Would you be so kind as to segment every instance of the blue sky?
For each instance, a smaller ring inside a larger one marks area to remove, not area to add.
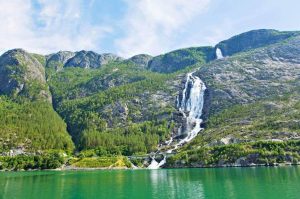
[[[267,28],[283,30],[300,30],[300,14],[299,10],[300,4],[299,0],[287,0],[283,1],[277,0],[0,0],[0,52],[15,48],[23,48],[31,52],[46,54],[62,50],[78,51],[83,49],[88,50],[93,50],[99,53],[110,52],[126,57],[141,53],[156,55],[180,48],[194,46],[213,45],[236,34],[254,29]]]

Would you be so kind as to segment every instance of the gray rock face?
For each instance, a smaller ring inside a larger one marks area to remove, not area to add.
[[[123,103],[118,101],[112,104],[106,106],[102,111],[107,117],[108,115],[115,119],[116,118],[118,118],[119,119],[114,122],[116,123],[113,123],[113,120],[107,120],[109,126],[113,127],[115,125],[119,125],[119,126],[123,124],[127,120],[128,114],[129,111],[126,103]]]
[[[206,118],[208,111],[213,114],[225,109],[235,104],[242,104],[254,102],[258,100],[274,97],[282,96],[296,90],[300,85],[300,36],[289,40],[289,42],[280,43],[270,46],[220,60],[214,61],[207,65],[202,67],[197,73],[206,84],[208,88],[207,93],[207,103],[209,100],[209,104],[206,104],[204,112],[206,113]]]
[[[46,66],[47,67],[51,68],[52,67],[57,71],[62,69],[64,64],[71,58],[75,56],[75,54],[74,52],[66,51],[59,51],[58,53],[52,54],[47,57],[47,61]]]
[[[39,61],[35,59],[32,55],[21,49],[16,49],[5,52],[0,58],[0,93],[8,95],[18,95],[22,94],[30,98],[36,97],[44,99],[51,101],[51,97],[48,88],[46,84],[44,68]]]
[[[128,59],[130,61],[131,61],[142,68],[147,68],[148,64],[148,63],[152,58],[152,56],[145,54],[139,54],[141,55],[136,55]]]
[[[145,92],[138,94],[132,99],[128,99],[121,101],[114,102],[104,107],[100,110],[102,116],[107,122],[109,128],[120,127],[125,127],[128,123],[128,119],[134,123],[139,123],[147,121],[152,121],[154,116],[156,120],[165,120],[169,121],[174,120],[181,122],[183,116],[177,116],[173,115],[168,111],[176,112],[175,103],[177,95],[178,95],[179,87],[182,88],[181,82],[182,76],[178,76],[173,79],[165,82],[167,86],[167,89],[163,89],[157,88],[157,90],[150,91],[145,89]],[[174,134],[178,132],[173,132]]]
[[[65,64],[65,67],[72,67],[91,68],[98,68],[104,65],[114,61],[119,61],[123,60],[122,58],[112,54],[98,54],[94,52],[90,51],[79,51],[81,52],[77,52],[74,57],[70,58]]]
[[[298,35],[300,35],[300,32],[282,32],[275,30],[261,29],[259,30],[253,30],[233,37],[227,40],[223,41],[216,45],[216,48],[220,48],[224,56],[230,56],[236,53],[242,52],[253,49],[265,46],[279,42],[291,37]]]

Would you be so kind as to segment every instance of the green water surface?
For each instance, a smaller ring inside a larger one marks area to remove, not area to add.
[[[226,168],[204,169],[172,169],[150,170],[108,170],[86,171],[45,171],[23,172],[0,172],[0,198],[41,199],[55,198],[74,199],[96,198],[107,199],[145,199],[149,198],[160,199],[174,198],[183,199],[196,199],[200,198],[217,199],[253,199],[257,198],[262,199],[300,199],[300,167],[292,167],[265,168]]]

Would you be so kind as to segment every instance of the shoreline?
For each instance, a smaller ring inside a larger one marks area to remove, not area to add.
[[[231,168],[245,168],[254,167],[252,168],[259,167],[278,167],[295,166],[300,166],[300,162],[298,163],[292,163],[286,162],[288,163],[276,163],[272,165],[270,163],[269,165],[263,164],[259,164],[241,165],[215,165],[197,166],[187,166],[169,167],[161,168],[164,169],[179,169],[198,168]]]
[[[44,171],[87,171],[106,170],[155,170],[174,169],[206,169],[225,168],[253,168],[272,167],[286,167],[291,166],[295,167],[296,166],[300,166],[300,162],[296,164],[292,163],[280,163],[272,165],[259,164],[243,165],[229,165],[209,166],[199,166],[179,167],[167,167],[155,169],[142,168],[138,168],[118,167],[110,167],[112,168],[106,167],[87,168],[76,167],[72,167],[64,168],[66,167],[61,168],[51,169],[40,169],[20,170],[0,170],[0,172],[25,172]]]
[[[296,163],[290,163],[286,162],[288,163],[277,163],[273,165],[258,164],[244,165],[228,165],[212,166],[214,165],[208,166],[199,166],[179,167],[165,167],[156,169],[140,168],[141,167],[136,168],[118,167],[114,167],[110,168],[106,167],[92,168],[80,168],[76,167],[70,168],[61,168],[55,169],[53,170],[62,171],[80,171],[99,170],[152,170],[171,169],[194,169],[199,168],[197,169],[214,168],[245,168],[254,167],[252,168],[259,167],[277,167],[296,166],[300,166],[300,162],[295,164]]]

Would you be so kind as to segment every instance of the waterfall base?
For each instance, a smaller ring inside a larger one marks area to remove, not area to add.
[[[151,164],[146,168],[151,169],[158,169],[163,165],[166,163],[166,156],[164,155],[163,161],[162,159],[160,162],[157,162],[154,157],[152,157],[152,159]]]

